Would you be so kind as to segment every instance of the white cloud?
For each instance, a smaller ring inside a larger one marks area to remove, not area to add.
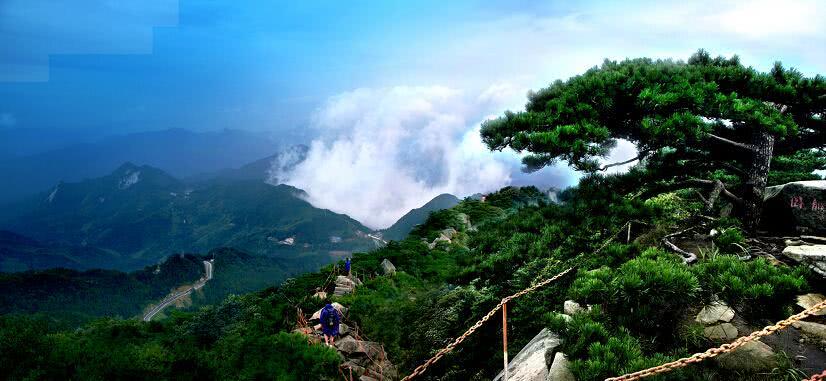
[[[313,126],[319,130],[321,137],[312,143],[306,160],[292,171],[285,174],[282,182],[304,189],[309,195],[309,201],[316,206],[345,213],[373,228],[387,227],[411,209],[417,208],[440,193],[451,193],[459,196],[496,190],[510,182],[509,154],[489,152],[482,142],[478,130],[479,123],[491,106],[488,97],[471,96],[460,91],[440,86],[420,87],[398,87],[376,89],[359,89],[332,97],[315,115]]]

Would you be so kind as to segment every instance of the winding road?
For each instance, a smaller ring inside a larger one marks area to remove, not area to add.
[[[164,299],[158,305],[154,307],[143,316],[143,321],[148,322],[161,311],[179,299],[185,296],[190,295],[193,291],[202,288],[213,276],[214,260],[203,261],[205,268],[205,276],[200,279],[190,287],[183,291],[176,292],[168,296]]]

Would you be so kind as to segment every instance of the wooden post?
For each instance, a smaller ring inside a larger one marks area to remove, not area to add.
[[[507,302],[503,306],[502,314],[503,320],[503,348],[504,360],[503,358],[504,366],[504,376],[502,381],[507,381],[509,378],[508,362],[507,337]]]
[[[627,243],[630,243],[631,233],[631,226],[632,222],[630,220],[628,224],[627,235]]]

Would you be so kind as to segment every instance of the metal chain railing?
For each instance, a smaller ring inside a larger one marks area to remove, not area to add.
[[[408,381],[425,372],[429,366],[435,363],[445,355],[451,351],[479,328],[499,311],[503,305],[507,303],[511,300],[515,299],[553,282],[575,269],[571,267],[554,276],[521,291],[502,299],[496,306],[472,326],[463,334],[457,338],[447,346],[439,351],[424,363],[416,368],[411,374],[402,379],[402,381]]]
[[[503,307],[509,301],[522,296],[546,285],[558,279],[567,274],[576,268],[576,265],[550,278],[536,284],[528,288],[503,299],[490,311],[472,326],[462,335],[457,338],[447,346],[438,352],[424,363],[416,368],[411,374],[402,379],[402,381],[408,381],[421,374],[431,365],[439,360],[461,343],[478,329]],[[618,233],[624,230],[630,225],[632,221],[628,221],[607,239],[603,242],[601,246],[594,251],[594,254],[601,252],[609,244],[613,241]]]
[[[803,381],[819,381],[826,380],[826,371],[825,369],[822,373],[814,375],[810,378]]]
[[[814,315],[819,311],[826,308],[826,299],[800,313],[793,315],[786,319],[766,327],[759,331],[756,331],[747,336],[740,337],[731,343],[724,344],[719,347],[708,349],[707,351],[654,367],[620,376],[606,379],[605,381],[628,381],[637,380],[659,374],[668,372],[730,352],[750,342],[783,329],[801,320]],[[824,374],[813,377],[812,380],[819,380],[823,378]]]

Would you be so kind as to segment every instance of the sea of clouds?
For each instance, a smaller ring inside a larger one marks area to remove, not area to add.
[[[315,206],[347,214],[372,228],[386,228],[411,209],[419,207],[439,194],[450,193],[461,197],[479,192],[493,191],[511,183],[513,168],[518,165],[518,157],[512,153],[492,153],[483,144],[479,135],[479,124],[491,113],[502,110],[501,103],[514,94],[514,87],[498,84],[476,94],[440,86],[372,88],[358,89],[331,97],[314,115],[311,126],[320,134],[311,144],[306,159],[290,171],[281,174],[279,181],[308,191],[308,200]]]

